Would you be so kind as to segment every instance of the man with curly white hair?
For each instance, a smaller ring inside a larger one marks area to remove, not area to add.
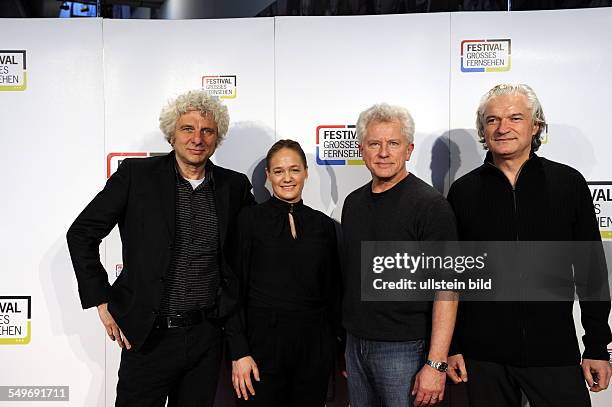
[[[237,301],[238,283],[232,270],[236,249],[235,222],[240,209],[254,203],[250,183],[245,175],[213,164],[210,159],[228,131],[229,117],[226,106],[203,91],[195,90],[180,95],[163,108],[159,118],[160,128],[173,150],[168,155],[141,159],[125,159],[103,189],[80,214],[68,231],[67,238],[83,308],[96,307],[110,340],[117,341],[122,350],[116,406],[164,406],[167,398],[170,406],[213,406],[222,352],[222,325]],[[111,287],[99,255],[99,243],[115,225],[119,226],[123,248],[123,271]]]

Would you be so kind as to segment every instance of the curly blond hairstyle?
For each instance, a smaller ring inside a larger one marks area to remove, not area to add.
[[[203,90],[191,90],[178,96],[172,100],[161,110],[159,118],[159,127],[168,142],[170,142],[176,129],[176,123],[180,116],[190,111],[198,111],[205,115],[207,113],[212,114],[213,118],[217,125],[218,131],[217,146],[222,142],[229,128],[229,115],[227,107],[216,97],[211,96]]]

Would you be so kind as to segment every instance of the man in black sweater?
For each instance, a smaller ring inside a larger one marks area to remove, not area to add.
[[[608,319],[610,308],[607,274],[603,286],[608,301],[580,301],[582,322],[585,332],[583,339],[585,349],[581,360],[572,313],[573,302],[499,302],[493,303],[461,302],[451,353],[448,375],[456,383],[467,382],[470,407],[520,407],[522,391],[533,407],[546,406],[591,406],[584,379],[592,392],[607,389],[612,371],[606,346],[612,339]],[[601,240],[587,183],[579,172],[568,166],[538,157],[535,153],[541,144],[540,135],[546,124],[542,108],[536,95],[528,85],[496,85],[483,98],[478,110],[476,123],[480,140],[488,151],[484,164],[454,182],[449,192],[448,199],[456,214],[460,239],[470,241],[576,241],[597,242]]]
[[[387,301],[369,302],[361,301],[361,244],[365,241],[456,241],[456,228],[453,213],[447,201],[430,186],[405,169],[413,149],[414,122],[407,110],[399,106],[375,105],[361,113],[357,125],[357,134],[363,159],[372,176],[372,181],[348,195],[343,207],[342,224],[345,253],[343,311],[343,324],[347,331],[346,358],[350,407],[371,407],[383,405],[389,407],[424,406],[437,403],[443,399],[447,356],[456,316],[457,300],[435,301],[433,305],[428,302],[391,302]]]

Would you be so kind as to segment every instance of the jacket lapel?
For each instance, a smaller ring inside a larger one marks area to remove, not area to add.
[[[215,189],[214,195],[220,236],[220,242],[223,247],[227,233],[229,210],[229,188],[224,178],[220,176],[219,171],[215,171],[213,166]]]
[[[175,234],[175,200],[176,174],[174,152],[168,153],[168,155],[164,165],[160,167],[156,175],[156,179],[158,183],[158,187],[159,199],[162,207],[163,215],[167,225],[171,241],[174,242]]]

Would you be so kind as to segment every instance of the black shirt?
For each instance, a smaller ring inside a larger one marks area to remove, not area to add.
[[[214,197],[213,165],[208,160],[205,171],[205,178],[202,183],[195,188],[176,171],[175,202],[175,237],[173,254],[169,270],[165,278],[165,287],[160,309],[162,315],[174,315],[201,308],[211,307],[214,303],[220,279],[218,251],[219,239],[219,229]]]
[[[248,311],[248,307],[261,307],[290,312],[299,311],[323,310],[333,305],[336,288],[335,283],[340,272],[338,264],[337,245],[334,222],[326,215],[305,205],[301,202],[291,204],[274,197],[262,204],[243,209],[238,219],[241,260],[241,277],[245,287],[244,308]],[[240,321],[238,327],[235,320],[233,326],[227,328],[230,345],[230,352],[234,360],[248,354],[248,346],[242,332],[245,321]],[[293,239],[289,221],[289,213],[293,215],[297,237]]]
[[[342,225],[344,248],[343,264],[344,290],[342,309],[342,317],[344,328],[353,335],[365,339],[385,341],[409,341],[428,337],[431,325],[431,302],[393,302],[377,301],[367,302],[361,301],[361,241],[457,241],[455,219],[449,204],[435,189],[414,175],[410,174],[392,188],[381,193],[372,193],[371,182],[351,193],[345,201],[342,213]]]

